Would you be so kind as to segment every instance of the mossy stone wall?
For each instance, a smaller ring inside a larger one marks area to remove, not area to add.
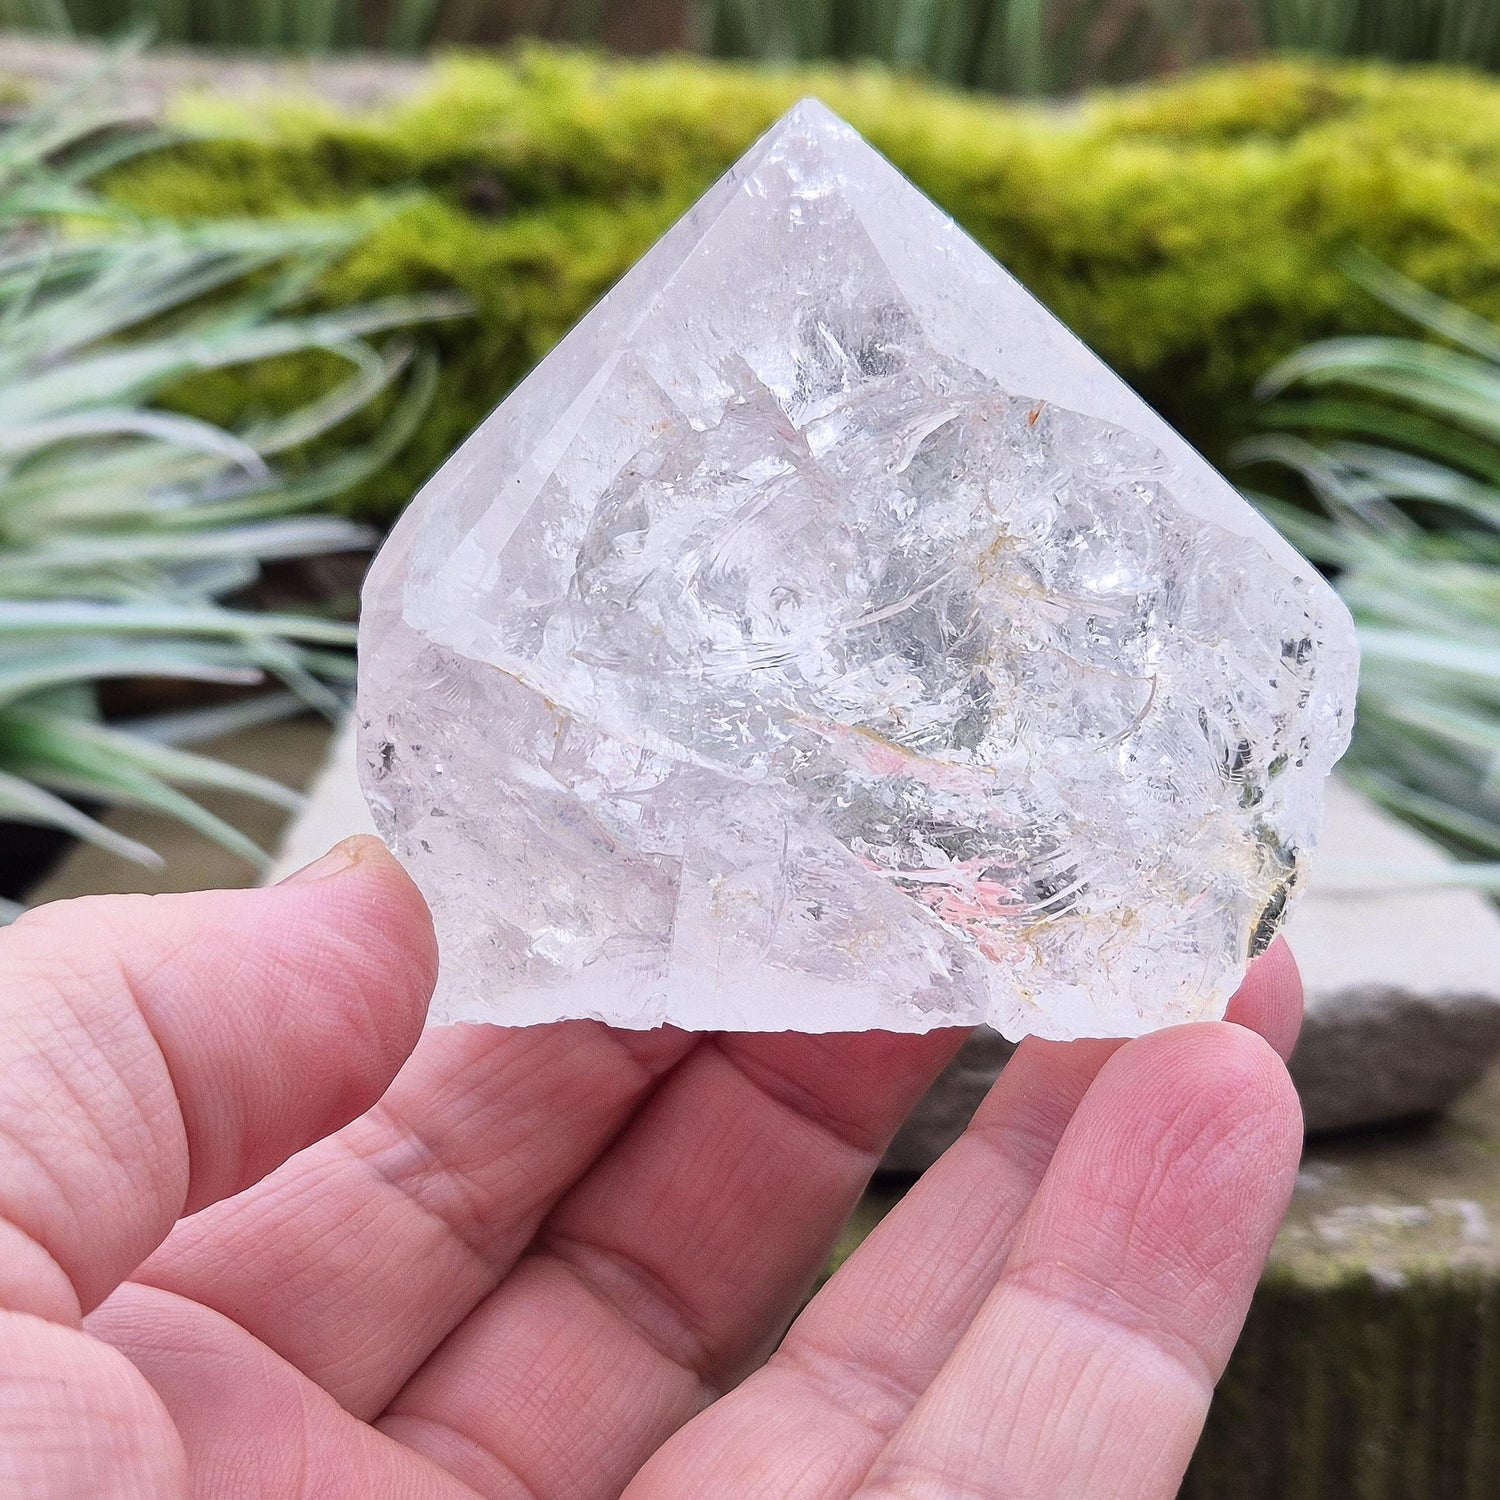
[[[206,135],[116,170],[107,189],[120,203],[179,215],[284,214],[395,200],[400,206],[325,284],[334,301],[457,284],[473,299],[475,318],[437,333],[446,360],[442,391],[422,437],[400,466],[355,498],[355,508],[386,517],[708,183],[798,96],[814,92],[843,114],[989,248],[1126,377],[1215,458],[1249,423],[1252,382],[1274,360],[1311,337],[1393,325],[1339,267],[1347,251],[1360,245],[1447,295],[1500,317],[1500,85],[1455,71],[1272,61],[1089,98],[1069,107],[1019,105],[952,94],[874,70],[769,72],[684,59],[628,63],[535,48],[503,59],[456,58],[438,65],[425,88],[375,113],[347,114],[304,94],[241,102],[196,95],[174,101],[175,122]],[[306,364],[198,383],[182,403],[221,419],[250,403],[283,401],[312,376]]]
[[[1443,1117],[1317,1141],[1310,1146],[1293,1200],[1240,1341],[1213,1403],[1181,1500],[1493,1500],[1500,1495],[1500,1073],[1494,1073]]]
[[[1311,1288],[1276,1270],[1262,1283],[1229,1372],[1216,1393],[1205,1432],[1178,1500],[1496,1500],[1500,1487],[1500,1281],[1493,1271],[1428,1272],[1404,1283],[1383,1277],[1355,1272],[1333,1287]]]

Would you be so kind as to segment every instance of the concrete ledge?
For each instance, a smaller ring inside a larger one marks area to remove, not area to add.
[[[414,93],[430,70],[424,62],[381,54],[348,54],[316,60],[262,54],[167,48],[126,55],[111,63],[110,50],[100,43],[51,39],[26,33],[0,30],[0,82],[22,93],[76,85],[109,66],[120,80],[124,102],[148,115],[158,115],[169,99],[187,92],[221,93],[241,98],[266,93],[304,93],[347,109],[374,108]]]

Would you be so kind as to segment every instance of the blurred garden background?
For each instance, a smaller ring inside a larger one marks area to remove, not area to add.
[[[350,697],[358,582],[372,548],[424,479],[703,189],[798,97],[815,93],[855,125],[1213,459],[1335,582],[1359,621],[1365,666],[1347,785],[1446,853],[1427,873],[1384,869],[1390,881],[1500,893],[1500,78],[1500,3],[1482,0],[82,0],[0,0],[0,897],[11,914],[33,899],[104,887],[151,889],[254,880]],[[1500,1257],[1487,1240],[1458,1266],[1424,1239],[1386,1280],[1286,1254],[1259,1308],[1189,1487],[1202,1496],[1500,1496]],[[1459,1203],[1500,1156],[1500,1093],[1479,1113],[1438,1142],[1453,1176],[1432,1201]],[[1468,1013],[1444,1044],[1483,1069],[1500,1031]],[[1421,1154],[1403,1162],[1394,1208],[1424,1191]],[[1500,1017],[1500,975],[1486,958],[1474,992]]]
[[[26,660],[0,718],[0,811],[110,842],[91,819],[95,806],[145,799],[248,855],[243,839],[201,811],[183,784],[216,774],[180,746],[135,750],[124,786],[119,732],[195,739],[234,720],[184,717],[162,678],[260,675],[275,693],[193,692],[184,698],[254,716],[305,705],[330,713],[349,678],[347,615],[362,553],[456,444],[720,171],[799,95],[815,92],[844,114],[1329,567],[1365,626],[1366,679],[1350,776],[1379,801],[1473,861],[1469,879],[1493,885],[1500,851],[1500,638],[1495,544],[1500,511],[1500,235],[1499,7],[1466,0],[868,0],[654,0],[636,5],[423,0],[221,3],[211,0],[0,0],[0,78],[14,123],[4,142],[0,501],[6,521],[0,587],[29,611],[15,638]],[[37,715],[87,728],[93,750],[44,748]],[[153,730],[140,671],[177,715]],[[250,635],[242,617],[299,599],[317,615],[272,610]]]

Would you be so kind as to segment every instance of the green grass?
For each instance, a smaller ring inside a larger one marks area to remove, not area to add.
[[[705,53],[777,63],[865,59],[958,85],[1022,94],[1060,93],[1087,83],[1133,78],[1217,55],[1249,34],[1265,49],[1410,61],[1448,61],[1489,68],[1500,66],[1500,10],[1482,0],[1243,0],[1242,25],[1216,23],[1188,0],[787,0],[681,0],[681,31]],[[631,33],[631,0],[291,0],[0,0],[0,24],[56,34],[112,35],[139,29],[164,42],[322,54],[353,48],[414,52],[438,42],[468,42],[538,35],[594,44]]]
[[[1263,46],[1334,56],[1378,57],[1405,62],[1451,62],[1493,70],[1500,68],[1500,9],[1486,0],[1259,0],[1259,33]]]

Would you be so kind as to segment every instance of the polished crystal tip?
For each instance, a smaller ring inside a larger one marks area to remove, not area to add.
[[[825,107],[806,101],[784,118],[680,221],[476,432],[415,500],[376,561],[365,590],[358,705],[365,786],[377,821],[432,903],[443,956],[434,1019],[525,1024],[573,1017],[712,1030],[921,1030],[988,1020],[1008,1036],[1126,1035],[1216,1015],[1286,912],[1320,822],[1323,781],[1348,741],[1358,663],[1352,624],[1335,594],[1205,461],[951,221]]]

